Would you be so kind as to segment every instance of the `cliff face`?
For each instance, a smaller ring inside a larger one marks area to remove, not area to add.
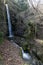
[[[6,32],[6,24],[5,13],[5,8],[4,4],[2,0],[0,0],[0,32],[3,32],[4,36]]]

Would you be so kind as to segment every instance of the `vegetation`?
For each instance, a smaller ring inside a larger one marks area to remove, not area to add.
[[[0,45],[3,41],[3,32],[0,32]]]
[[[29,0],[32,7],[30,8],[29,3],[28,3],[28,0],[12,0],[10,1],[10,0],[5,0],[7,4],[8,3],[9,6],[9,11],[11,15],[11,23],[12,23],[12,28],[14,28],[12,29],[14,34],[14,38],[16,38],[14,39],[14,42],[15,42],[15,39],[16,39],[17,42],[17,44],[19,43],[19,45],[23,48],[24,51],[30,53],[30,51],[31,49],[34,50],[36,52],[36,54],[39,54],[40,59],[42,57],[42,62],[43,62],[43,53],[42,52],[43,50],[42,50],[43,48],[42,48],[43,46],[42,45],[43,45],[43,43],[41,44],[40,41],[36,40],[39,39],[40,40],[41,39],[43,41],[43,24],[42,23],[43,23],[43,20],[39,19],[42,18],[43,19],[43,14],[38,10],[38,7],[39,5],[36,4],[37,5],[37,7],[34,6],[34,4],[32,3],[32,0]],[[5,23],[6,21],[4,21],[4,17],[6,19],[6,18],[4,14],[5,14],[5,11],[4,11],[5,9],[4,9],[4,6],[2,5],[2,3],[1,3],[2,1],[0,0],[0,44],[2,44],[3,43],[3,36],[6,35],[6,33],[9,33],[6,31],[7,29],[5,30],[5,29],[7,27],[6,24],[2,24]],[[0,54],[0,59],[2,59],[2,55]],[[38,34],[36,39],[36,33],[38,32]],[[10,46],[9,43],[8,43],[8,48]],[[22,56],[22,53],[20,52],[20,55]],[[15,34],[17,32],[18,35]],[[5,53],[6,53],[6,49],[5,49]],[[6,43],[5,46],[7,47]],[[3,34],[3,32],[6,32]],[[13,47],[10,48],[13,49]],[[8,42],[6,41],[5,43]],[[8,50],[10,51],[9,49],[7,49]],[[37,24],[39,25],[37,26]],[[15,51],[13,51],[15,53]],[[23,64],[26,65],[26,64]],[[34,0],[33,1],[34,2]],[[40,23],[40,22],[42,22]],[[36,23],[38,23],[36,24]],[[38,2],[39,3],[39,2]],[[42,17],[41,16],[42,16]],[[2,31],[2,32],[1,31]],[[17,38],[17,39],[16,39]],[[19,38],[19,39],[18,38]],[[19,42],[18,42],[19,41]],[[0,45],[1,46],[1,45]],[[42,46],[42,47],[41,47]],[[38,49],[37,49],[38,48]],[[2,51],[3,51],[3,50]],[[21,50],[20,50],[21,51]],[[40,51],[41,50],[41,51]],[[8,52],[9,53],[9,52]],[[11,52],[12,53],[12,52]],[[38,52],[39,52],[39,53]],[[42,53],[42,54],[41,53]]]
[[[24,10],[24,11],[29,7],[27,6],[28,4],[27,0],[18,0],[18,4],[22,11]]]
[[[33,47],[35,45],[31,44],[31,42],[29,41],[34,40],[35,36],[35,31],[36,25],[34,23],[30,22],[29,22],[24,32],[24,35],[23,35],[25,39],[26,40],[21,43],[21,44],[24,50],[26,50],[30,51],[30,47]]]
[[[24,34],[24,35],[26,38],[27,39],[33,39],[35,36],[35,24],[31,22],[30,23],[29,21],[28,26],[25,31]]]
[[[3,60],[3,57],[1,53],[0,54],[0,61]]]

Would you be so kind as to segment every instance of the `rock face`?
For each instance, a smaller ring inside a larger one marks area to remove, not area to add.
[[[4,36],[6,32],[6,24],[5,13],[5,7],[2,1],[0,0],[0,32],[3,32]]]

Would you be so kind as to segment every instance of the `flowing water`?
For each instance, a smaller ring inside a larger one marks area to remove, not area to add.
[[[12,38],[13,37],[12,28],[10,17],[9,9],[8,4],[5,4],[6,8],[7,15],[8,23],[8,28],[9,34],[9,38]]]
[[[9,4],[5,4],[6,6],[7,15],[8,23],[8,27],[9,33],[9,37],[13,37],[12,31],[12,27],[11,23],[10,16],[8,5]],[[28,54],[27,56],[27,54],[23,52],[23,54],[22,52],[24,59],[26,56],[26,59],[30,59],[30,55]],[[25,56],[24,57],[24,55],[25,55]]]
[[[5,4],[6,8],[7,15],[8,23],[9,37],[12,38],[13,37],[12,28],[10,17],[9,8],[8,9],[8,4]],[[36,59],[32,59],[31,54],[30,56],[28,52],[28,54],[23,51],[22,54],[22,55],[24,59],[28,59],[28,62],[32,63],[30,64],[33,65],[43,65],[43,64],[38,64],[40,63],[36,64]],[[18,44],[17,46],[19,47]],[[38,62],[38,61],[37,60],[37,62]]]

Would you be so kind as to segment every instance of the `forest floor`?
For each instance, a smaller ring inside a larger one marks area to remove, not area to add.
[[[0,45],[0,65],[32,65],[32,64],[25,62],[20,54],[21,51],[20,48],[17,46],[18,45],[13,42],[7,40],[3,40],[5,41]],[[40,40],[35,40],[38,41]],[[39,45],[39,44],[38,43],[38,45]],[[41,48],[40,47],[40,49],[41,49]],[[36,65],[36,64],[35,63],[35,65]]]
[[[21,56],[20,55],[20,50],[17,46],[16,44],[13,44],[7,40],[6,39],[3,43],[3,44],[0,45],[0,65],[27,65],[23,60]],[[29,64],[28,63],[28,65],[29,65]]]

